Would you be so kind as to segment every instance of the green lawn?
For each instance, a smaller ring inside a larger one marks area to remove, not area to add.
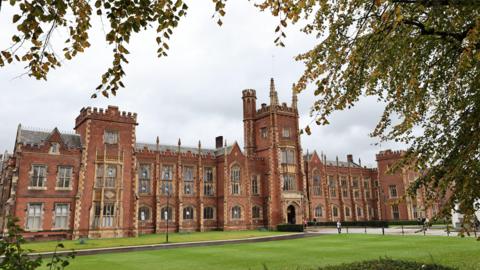
[[[165,243],[165,234],[148,234],[137,237],[100,239],[87,239],[83,245],[77,240],[71,240],[61,241],[64,245],[66,249],[72,249],[76,250],[85,249],[109,247],[158,244]],[[220,231],[202,232],[180,233],[169,233],[169,243],[190,242],[194,242],[212,240],[216,240],[239,239],[255,237],[288,234],[287,232],[263,231],[252,230],[248,231]],[[24,245],[24,248],[33,250],[35,252],[53,251],[59,242],[53,241],[49,241],[47,242],[31,242]]]
[[[263,269],[263,263],[270,269],[312,269],[319,266],[330,265],[369,259],[377,259],[381,257],[399,258],[424,262],[433,262],[456,267],[463,270],[480,269],[480,242],[470,238],[453,238],[429,236],[390,236],[351,234],[345,235],[325,235],[309,238],[268,242],[205,247],[183,248],[163,250],[83,256],[76,257],[67,270],[80,270],[113,269],[117,270],[138,269],[204,269],[209,270],[224,269]]]

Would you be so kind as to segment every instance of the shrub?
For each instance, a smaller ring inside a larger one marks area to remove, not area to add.
[[[277,225],[277,230],[283,232],[303,232],[304,230],[304,226],[301,224],[281,224]]]
[[[454,270],[454,268],[444,266],[436,264],[427,264],[416,262],[399,260],[385,259],[378,259],[380,260],[375,260],[359,262],[338,265],[334,266],[330,266],[318,268],[318,270]]]
[[[0,240],[0,256],[4,257],[0,260],[0,269],[5,270],[33,270],[39,268],[42,264],[42,258],[30,256],[29,254],[33,250],[25,249],[22,246],[26,241],[22,235],[23,231],[17,224],[18,218],[10,216],[7,219],[7,234],[4,238]],[[73,259],[75,256],[73,252],[65,256],[60,256],[56,253],[58,248],[64,248],[63,244],[60,243],[56,246],[55,251],[46,266],[50,269],[62,270],[69,265],[69,260]]]

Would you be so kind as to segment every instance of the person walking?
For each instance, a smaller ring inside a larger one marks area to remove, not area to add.
[[[337,226],[338,234],[341,234],[341,224],[340,220],[337,220]]]

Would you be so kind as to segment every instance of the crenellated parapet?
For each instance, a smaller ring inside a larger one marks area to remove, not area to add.
[[[106,110],[102,108],[90,107],[85,107],[80,110],[80,114],[77,117],[75,121],[75,126],[78,127],[82,123],[88,119],[100,120],[114,122],[120,122],[132,124],[137,125],[137,114],[132,112],[120,111],[117,106],[108,106]]]
[[[275,108],[275,112],[278,114],[282,114],[294,116],[296,114],[297,110],[297,109],[288,106],[287,103],[282,103],[281,105],[277,105],[273,106],[262,103],[260,109],[256,110],[256,115],[259,119],[271,113],[272,109]]]
[[[256,100],[256,91],[253,89],[246,89],[242,91],[242,98],[255,98]]]
[[[382,151],[381,151],[377,154],[376,155],[376,159],[377,161],[391,159],[397,159],[401,157],[405,154],[405,151],[403,150],[395,150],[393,151],[390,149]]]
[[[135,150],[136,154],[153,155],[158,154],[162,157],[176,157],[179,155],[185,159],[191,159],[195,160],[199,158],[206,159],[215,160],[216,158],[215,153],[214,155],[214,150],[208,149],[202,149],[200,153],[192,147],[181,147],[179,153],[174,146],[168,145],[159,145],[157,150],[155,144],[141,143],[137,143]]]

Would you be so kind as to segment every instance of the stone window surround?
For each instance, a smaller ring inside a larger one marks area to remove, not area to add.
[[[176,176],[175,169],[176,171],[176,164],[172,163],[161,163],[160,168],[160,183],[158,186],[159,190],[159,194],[165,196],[167,195],[162,188],[164,183],[170,183],[170,186],[171,190],[169,190],[169,195],[172,196],[175,194],[175,190],[174,180]],[[164,169],[170,167],[171,169],[169,178],[164,178]]]
[[[316,218],[323,217],[323,206],[321,204],[317,205],[314,209],[314,217]],[[317,214],[321,213],[320,214],[320,215]],[[319,212],[318,210],[319,208]]]
[[[336,218],[340,217],[340,213],[339,208],[337,205],[332,204],[331,208],[332,212],[332,217]],[[336,214],[338,215],[334,215],[335,211],[333,210],[336,209]]]
[[[315,196],[322,196],[323,192],[322,187],[321,175],[318,169],[314,169],[312,172],[312,188],[313,190],[312,195]],[[316,182],[318,182],[318,186],[317,184]],[[315,178],[318,177],[317,179]]]
[[[153,185],[152,176],[152,164],[150,163],[139,163],[138,168],[139,166],[138,179],[138,191],[140,195],[148,195],[152,193],[152,183]],[[148,180],[149,182],[149,186],[145,192],[141,190],[140,191],[141,186],[140,182],[142,181],[140,180]],[[148,173],[147,178],[143,178],[142,175],[142,167],[145,167],[143,166],[147,166],[148,170]]]
[[[28,176],[29,176],[27,189],[30,190],[47,190],[48,174],[48,166],[44,164],[36,163],[32,163],[31,166]],[[36,167],[37,166],[43,166],[45,171],[45,173],[42,186],[31,186],[33,175],[34,177],[34,167]]]
[[[52,225],[52,229],[63,230],[69,229],[70,223],[70,218],[71,208],[70,210],[71,205],[70,202],[56,202],[54,203],[53,212]],[[57,205],[67,205],[67,215],[66,219],[67,219],[66,223],[66,227],[57,227],[56,220],[56,216],[57,212],[56,211]]]
[[[203,219],[206,220],[210,221],[212,220],[216,220],[216,207],[213,205],[208,205],[203,208],[204,213],[203,211],[202,215],[203,213]],[[212,210],[212,218],[206,218],[205,215],[205,209],[207,208],[211,208]]]
[[[49,154],[54,155],[59,155],[60,153],[60,144],[57,142],[52,142],[50,143]]]
[[[236,221],[243,220],[244,218],[243,207],[240,205],[234,205],[230,210],[230,218],[232,221]],[[239,217],[234,217],[234,214],[238,214]],[[239,212],[236,212],[233,210],[239,210]]]
[[[104,131],[103,140],[104,144],[112,144],[110,145],[118,144],[120,140],[120,135],[118,130],[105,129]],[[114,135],[111,137],[107,137],[107,135]]]
[[[260,196],[261,192],[261,178],[260,174],[253,174],[252,177],[251,181],[252,193],[253,196]],[[255,186],[256,188],[254,189],[254,180],[256,185]],[[254,192],[255,191],[257,192]]]
[[[44,203],[40,202],[29,202],[26,207],[25,210],[25,219],[24,230],[28,232],[36,232],[41,231],[43,230],[43,226],[44,214],[45,210]],[[40,215],[39,228],[35,228],[35,229],[28,228],[29,210],[31,205],[40,205]]]
[[[183,165],[182,163],[181,170],[181,174],[182,186],[181,184],[182,190],[182,195],[187,196],[195,196],[196,192],[196,176],[197,166],[196,166],[192,164],[187,164]],[[186,169],[191,169],[191,178],[187,179],[187,180],[184,178]],[[188,194],[186,191],[188,186],[190,191]]]
[[[263,220],[263,211],[262,207],[256,204],[255,203],[252,207],[252,219],[255,220]],[[259,216],[258,218],[254,217],[253,216],[253,212],[254,212],[253,210],[256,206],[259,210]]]
[[[75,180],[74,173],[74,166],[70,165],[58,165],[57,168],[57,172],[56,181],[55,190],[60,191],[69,191],[73,190],[74,178]],[[62,168],[62,167],[66,168],[70,168],[71,170],[69,186],[67,187],[62,187],[58,186],[58,185],[60,181],[60,177],[59,172],[60,174],[60,168]]]
[[[152,207],[146,204],[141,204],[138,209],[138,221],[141,222],[151,222],[152,220]],[[148,218],[144,220],[142,220],[140,219],[140,215],[142,208],[144,208],[148,210]]]
[[[167,209],[167,205],[166,204],[159,206],[160,212],[160,221],[162,222],[166,222],[165,218],[164,217],[165,210]],[[168,208],[170,209],[171,213],[171,219],[169,219],[169,221],[170,223],[175,221],[175,212],[174,205],[169,205]]]
[[[233,162],[235,163],[231,164],[229,172],[230,185],[230,190],[229,194],[234,196],[238,196],[242,194],[242,189],[241,180],[242,176],[241,167],[237,162]],[[237,180],[237,176],[233,174],[234,169],[237,169],[238,167],[238,178]],[[234,185],[236,185],[238,189],[236,193],[234,193]]]
[[[196,214],[195,211],[195,207],[192,205],[188,205],[184,207],[182,207],[182,218],[184,222],[193,222],[195,219]],[[188,207],[191,211],[191,212],[187,215]],[[191,218],[185,218],[188,216],[191,216]]]

